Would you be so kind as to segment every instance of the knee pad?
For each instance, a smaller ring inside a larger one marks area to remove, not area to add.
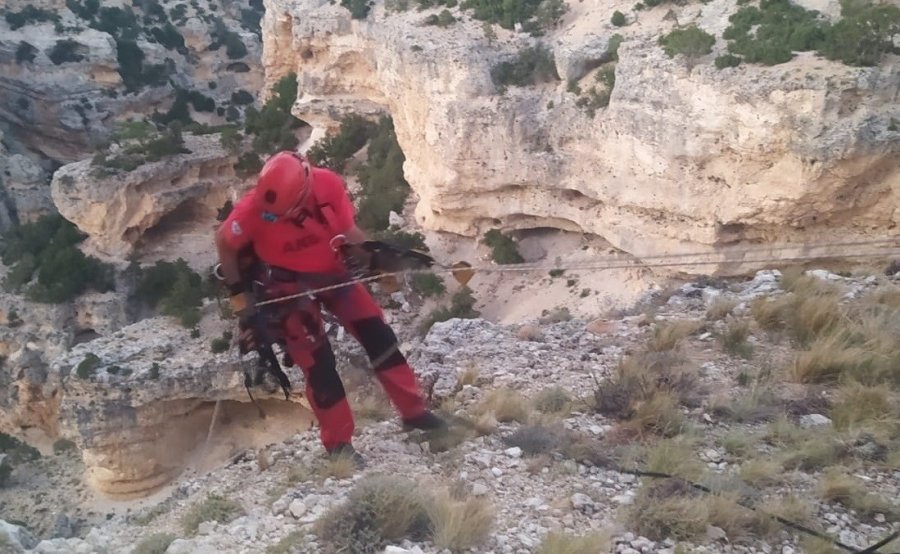
[[[399,349],[397,338],[390,326],[379,317],[372,317],[356,321],[351,324],[361,344],[366,351],[369,359],[378,362],[373,369],[378,372],[407,362]]]
[[[314,362],[308,373],[309,379],[309,385],[313,393],[313,397],[317,407],[325,409],[330,408],[346,397],[346,393],[336,368],[336,361],[329,343],[317,348],[313,354]]]

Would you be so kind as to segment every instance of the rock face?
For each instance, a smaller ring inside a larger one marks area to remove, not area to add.
[[[695,23],[718,36],[714,51],[690,69],[682,58],[668,59],[656,40],[674,25],[657,9],[641,15],[641,23],[614,29],[600,1],[572,3],[559,28],[543,39],[554,50],[560,82],[499,91],[490,78],[490,68],[536,40],[495,27],[500,39],[488,41],[478,23],[467,16],[447,28],[423,25],[426,12],[387,13],[378,4],[365,20],[351,20],[348,10],[321,0],[268,0],[263,24],[264,64],[269,84],[292,69],[300,76],[294,114],[322,129],[346,112],[390,112],[406,159],[405,174],[419,198],[415,217],[423,227],[475,236],[491,227],[516,228],[553,227],[601,235],[618,248],[640,257],[669,251],[707,251],[716,246],[746,242],[843,240],[882,235],[898,222],[900,128],[890,122],[900,117],[895,99],[900,69],[893,56],[877,67],[853,68],[803,52],[790,62],[772,67],[750,66],[717,70],[711,60],[726,49],[721,34],[737,7],[729,0],[675,9],[679,25]],[[582,89],[594,84],[593,70],[614,33],[623,34],[610,102],[592,117],[576,105],[578,97],[567,91],[567,80],[581,80]],[[711,272],[704,265],[689,271]]]
[[[91,160],[85,160],[64,166],[55,173],[51,186],[53,199],[60,213],[89,235],[88,246],[105,255],[122,258],[131,251],[147,231],[157,226],[176,225],[187,220],[207,222],[213,220],[217,210],[232,196],[231,189],[240,183],[233,169],[234,158],[220,147],[218,135],[193,136],[185,135],[185,147],[191,152],[167,157],[157,162],[147,163],[130,172],[99,178],[92,174]]]
[[[191,117],[200,122],[223,122],[226,117],[237,118],[244,103],[233,101],[232,94],[244,89],[254,98],[263,78],[257,68],[261,47],[258,31],[243,14],[259,13],[249,5],[237,6],[214,0],[200,4],[162,7],[162,12],[146,13],[129,3],[102,4],[102,10],[90,18],[72,12],[62,0],[32,3],[58,18],[58,23],[32,20],[13,30],[5,19],[0,20],[0,122],[7,124],[12,135],[28,149],[65,163],[92,155],[95,145],[106,138],[116,120],[159,110],[163,114],[172,106],[177,88],[201,93],[216,103],[210,110],[191,110]],[[243,48],[227,48],[213,37],[220,25],[227,30],[231,41],[243,43]],[[11,13],[22,9],[26,4],[15,2],[0,2]],[[126,44],[134,34],[134,47]]]
[[[0,354],[4,361],[0,368],[0,432],[14,433],[21,429],[32,427],[42,429],[51,437],[59,434],[59,397],[43,387],[47,381],[49,363],[83,337],[109,333],[126,325],[129,320],[123,295],[113,293],[83,295],[70,304],[51,305],[30,302],[17,295],[0,294]]]
[[[10,152],[3,143],[4,134],[0,131],[0,232],[17,223],[32,221],[44,213],[51,213],[54,209],[47,183],[49,179],[44,169],[30,157],[23,154]]]
[[[235,367],[235,357],[226,353],[214,355],[210,352],[208,339],[191,339],[188,331],[167,318],[150,318],[129,326],[114,334],[76,346],[54,361],[44,388],[45,395],[59,398],[60,434],[75,441],[82,451],[90,484],[102,493],[113,496],[143,495],[170,481],[183,467],[189,457],[206,438],[216,400],[247,400],[241,374]],[[295,381],[302,381],[298,369],[288,374]],[[96,363],[81,364],[96,355]],[[258,388],[253,396],[266,397]],[[304,425],[299,417],[295,424]]]

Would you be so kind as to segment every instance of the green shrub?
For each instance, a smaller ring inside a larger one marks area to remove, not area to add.
[[[670,57],[680,54],[691,60],[710,53],[715,42],[715,37],[707,33],[694,25],[681,29],[675,29],[668,34],[661,37],[659,41],[667,55]]]
[[[245,105],[252,104],[255,98],[247,91],[242,89],[236,91],[232,93],[231,99],[232,103],[239,105]]]
[[[184,38],[178,30],[170,23],[166,23],[163,27],[154,27],[150,29],[151,36],[160,44],[170,50],[174,50],[186,55],[188,51],[185,46]]]
[[[345,164],[355,153],[361,149],[376,132],[377,124],[361,116],[354,114],[349,114],[341,117],[339,130],[335,133],[329,134],[311,147],[308,152],[309,160],[319,167],[326,167],[338,172],[343,171]]]
[[[8,482],[12,472],[12,466],[4,459],[0,464],[0,488],[4,487]],[[1,542],[0,546],[2,546]]]
[[[79,62],[84,60],[84,56],[79,52],[86,49],[86,46],[71,39],[66,39],[62,40],[58,40],[54,45],[52,49],[48,52],[48,56],[55,65],[59,65],[64,63]]]
[[[53,451],[55,454],[59,454],[77,449],[77,445],[73,441],[66,439],[59,439],[53,443]]]
[[[29,63],[33,62],[36,56],[38,49],[29,43],[24,41],[20,41],[15,54],[17,64]]]
[[[0,254],[4,264],[12,266],[10,273],[4,281],[4,286],[12,292],[18,292],[36,276],[38,280],[24,291],[30,300],[48,303],[58,303],[70,300],[91,288],[100,292],[110,291],[114,287],[112,267],[84,254],[77,248],[77,244],[87,238],[74,225],[57,214],[43,216],[34,222],[12,228],[2,235],[3,239]]]
[[[538,45],[523,49],[514,60],[499,63],[491,69],[491,77],[495,85],[504,89],[508,85],[525,86],[560,80],[554,61],[552,52],[543,45]]]
[[[615,10],[611,18],[611,22],[614,26],[619,27],[626,25],[626,17],[621,11]]]
[[[222,20],[218,18],[214,18],[214,27],[211,35],[213,40],[209,46],[209,50],[216,51],[223,45],[226,47],[226,54],[229,59],[240,59],[246,56],[248,52],[246,46],[238,34],[230,30]]]
[[[424,235],[418,232],[410,233],[403,231],[397,231],[392,226],[387,229],[373,234],[377,240],[381,240],[399,248],[408,249],[415,249],[425,252],[430,251],[426,244]]]
[[[359,169],[359,178],[361,189],[358,201],[358,223],[361,228],[373,234],[388,228],[390,211],[401,212],[409,194],[410,187],[403,174],[403,164],[406,159],[398,143],[391,117],[382,117],[373,131],[367,150],[367,163]]]
[[[32,5],[28,5],[17,12],[7,11],[4,15],[6,21],[12,30],[16,30],[27,25],[46,22],[52,22],[56,23],[60,22],[60,16],[48,10],[40,8],[36,8]]]
[[[269,154],[282,150],[294,150],[299,143],[294,131],[306,124],[293,116],[290,111],[297,96],[296,73],[290,73],[278,81],[274,86],[269,99],[259,112],[252,106],[248,106],[245,113],[245,134],[253,137],[252,145],[254,153],[261,154]]]
[[[7,454],[7,460],[11,463],[17,464],[36,460],[41,457],[40,453],[37,449],[18,439],[10,435],[4,433],[0,433],[0,453]]]
[[[238,176],[245,177],[258,173],[264,164],[257,153],[250,152],[246,152],[240,156],[238,160],[233,166]]]
[[[842,1],[842,19],[834,24],[823,29],[819,53],[831,60],[839,60],[845,64],[857,66],[876,66],[886,53],[893,51],[893,37],[900,33],[900,7],[888,4],[874,5],[868,2],[856,2],[846,0]]]
[[[476,300],[472,294],[472,290],[467,287],[462,287],[451,299],[451,303],[449,307],[443,307],[435,309],[422,323],[419,330],[426,333],[435,323],[446,321],[453,318],[468,319],[476,318],[480,316],[479,311],[474,308]]]
[[[723,69],[729,67],[735,67],[739,66],[742,61],[742,58],[729,54],[724,54],[726,55],[717,56],[714,61],[715,67],[719,69]]]
[[[482,243],[486,245],[492,249],[492,259],[499,264],[510,264],[521,263],[524,261],[517,249],[515,241],[509,237],[502,234],[498,229],[490,229],[484,236]]]
[[[449,10],[445,9],[438,14],[433,14],[427,17],[425,21],[425,25],[433,25],[441,27],[447,27],[455,23],[456,19]]]
[[[96,368],[101,362],[100,358],[92,353],[88,353],[85,357],[76,367],[75,374],[81,379],[88,379],[96,373]]]
[[[341,0],[341,6],[349,10],[353,19],[366,19],[371,8],[371,4],[370,0]]]
[[[566,4],[560,0],[522,0],[514,2],[507,0],[463,0],[460,5],[463,10],[472,10],[474,19],[497,24],[506,29],[513,29],[517,23],[522,24],[522,29],[535,35],[541,34],[543,30],[548,29],[555,25],[567,10]]]
[[[411,285],[414,290],[424,297],[442,296],[446,291],[446,287],[443,280],[440,276],[429,273],[422,273],[418,274],[414,274],[411,279]]]
[[[231,342],[232,338],[232,333],[229,331],[224,331],[221,337],[215,338],[211,341],[211,349],[212,353],[216,354],[226,352],[230,347]]]
[[[816,13],[805,9],[786,0],[761,0],[758,8],[754,6],[745,6],[729,17],[730,25],[723,33],[723,38],[729,41],[728,48],[730,53],[742,56],[745,62],[767,65],[774,65],[786,62],[793,58],[793,52],[815,50],[821,45],[824,37],[823,25],[817,18]]]
[[[137,297],[152,307],[160,309],[163,314],[179,318],[184,327],[193,327],[199,320],[199,309],[204,298],[213,295],[199,274],[190,269],[185,260],[180,258],[174,262],[159,261],[153,266],[141,270],[135,292]]]

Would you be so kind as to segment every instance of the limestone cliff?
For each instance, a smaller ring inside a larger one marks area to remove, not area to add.
[[[209,250],[212,243],[209,226],[215,222],[216,209],[232,198],[232,190],[241,183],[233,168],[234,157],[220,147],[218,135],[185,135],[185,148],[191,152],[166,157],[159,161],[146,163],[130,172],[99,177],[93,172],[96,168],[89,159],[63,166],[54,175],[52,185],[53,199],[60,213],[89,235],[88,248],[102,254],[122,260],[149,230],[162,226],[206,225],[205,250]]]
[[[209,98],[192,104],[191,117],[199,122],[217,123],[237,119],[247,99],[232,96],[242,90],[251,103],[262,81],[259,70],[260,40],[251,22],[256,12],[250,7],[215,1],[165,6],[157,2],[145,2],[146,11],[130,2],[104,2],[99,10],[82,1],[45,0],[28,4],[44,11],[42,16],[32,16],[23,22],[0,17],[0,124],[8,128],[9,134],[29,149],[58,162],[70,162],[92,155],[97,143],[104,142],[115,122],[135,116],[148,116],[155,111],[166,113],[176,101],[177,88]],[[15,15],[26,7],[25,3],[0,1],[0,7]]]
[[[812,241],[878,236],[891,233],[898,221],[900,121],[900,67],[897,56],[889,56],[878,66],[857,69],[801,52],[790,62],[770,67],[748,65],[718,70],[711,60],[726,49],[721,35],[737,5],[731,0],[637,12],[595,0],[573,3],[559,26],[540,39],[553,50],[560,81],[499,92],[490,76],[492,66],[539,40],[495,27],[497,40],[487,38],[479,22],[453,11],[460,21],[446,28],[422,24],[429,11],[387,12],[379,2],[365,20],[351,20],[348,10],[321,0],[267,0],[263,28],[263,62],[269,84],[290,70],[298,71],[297,116],[323,129],[344,112],[390,112],[406,159],[405,174],[419,198],[415,216],[424,228],[474,235],[496,226],[508,229],[554,227],[601,235],[616,247],[639,257],[667,251],[695,251],[739,242]],[[589,86],[614,33],[623,35],[609,105],[592,116],[580,108],[568,82]],[[691,68],[681,57],[668,58],[656,40],[675,25],[694,23],[718,37],[712,53]],[[618,7],[639,20],[621,29],[609,24],[609,14]],[[710,272],[708,265],[693,271]]]

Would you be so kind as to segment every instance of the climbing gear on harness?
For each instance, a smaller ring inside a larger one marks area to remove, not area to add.
[[[338,249],[345,260],[346,264],[356,278],[362,278],[383,275],[386,279],[394,277],[387,274],[411,270],[430,268],[434,266],[444,268],[448,267],[438,263],[433,257],[419,250],[399,248],[383,241],[369,240],[358,243],[351,243],[333,240],[332,247]],[[451,267],[453,276],[462,285],[466,285],[474,274],[470,264],[463,262],[458,262]]]

